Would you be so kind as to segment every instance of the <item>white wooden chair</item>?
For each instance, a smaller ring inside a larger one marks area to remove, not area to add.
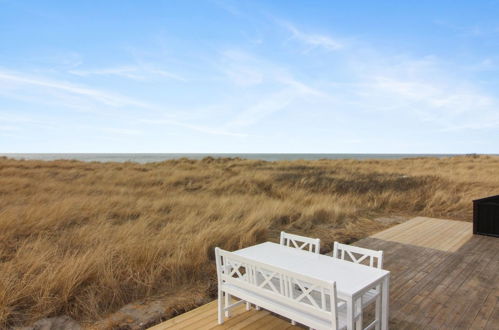
[[[335,242],[334,241],[333,252],[333,257],[336,258],[380,269],[382,269],[383,263],[383,251],[378,251]],[[362,296],[361,301],[362,309],[374,302],[378,302],[377,306],[380,306],[381,294],[381,286],[376,287],[371,289]],[[380,320],[381,312],[378,307],[376,308],[375,315],[375,320],[373,323]]]
[[[315,239],[288,233],[281,231],[280,238],[280,244],[285,246],[297,248],[303,250],[307,250],[314,253],[320,253],[320,239]]]
[[[345,303],[338,307],[335,282],[324,281],[296,273],[270,265],[258,262],[251,259],[245,258],[219,248],[215,248],[218,283],[218,323],[223,324],[225,317],[230,317],[230,309],[246,301],[287,318],[292,319],[313,329],[346,329],[346,312]],[[232,303],[232,297],[238,297],[240,301]],[[299,291],[294,289],[297,285],[300,289]],[[360,317],[356,313],[356,318]]]
[[[361,264],[365,264],[368,262],[368,266],[380,269],[382,269],[383,257],[383,251],[378,251],[360,247],[344,244],[338,242],[334,242],[333,251],[333,257],[352,262]]]

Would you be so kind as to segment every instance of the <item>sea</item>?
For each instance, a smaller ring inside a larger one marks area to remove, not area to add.
[[[182,158],[197,159],[202,159],[206,157],[241,158],[246,159],[270,161],[293,160],[308,160],[331,159],[353,159],[357,160],[376,159],[395,159],[425,157],[436,157],[441,158],[461,155],[463,154],[383,154],[325,153],[0,153],[0,156],[17,159],[36,160],[46,160],[46,161],[63,159],[68,160],[76,160],[90,162],[125,162],[148,163]]]

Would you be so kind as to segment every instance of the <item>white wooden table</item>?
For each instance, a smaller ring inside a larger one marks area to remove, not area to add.
[[[349,330],[354,330],[354,316],[353,309],[354,305],[361,310],[361,297],[368,290],[378,285],[381,285],[381,307],[378,300],[376,303],[376,309],[377,313],[381,313],[381,329],[388,330],[389,301],[389,271],[374,268],[338,259],[328,256],[309,252],[285,246],[270,242],[260,244],[239,250],[233,253],[260,262],[276,266],[288,270],[323,280],[336,282],[337,294],[339,299],[346,301],[347,307],[347,322]],[[360,317],[359,323],[363,322]]]

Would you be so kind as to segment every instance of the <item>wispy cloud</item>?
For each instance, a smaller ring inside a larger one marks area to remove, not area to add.
[[[10,72],[0,71],[0,82],[24,86],[35,86],[43,88],[63,91],[72,94],[87,97],[106,105],[115,107],[126,106],[133,106],[152,109],[154,107],[149,104],[136,100],[132,98],[113,93],[91,88],[80,86],[69,82],[53,80],[43,77],[36,77],[16,72]]]
[[[244,87],[246,93],[250,94],[254,93],[257,97],[251,98],[251,104],[246,104],[236,103],[231,106],[238,110],[232,119],[229,119],[225,125],[229,130],[239,129],[251,126],[263,121],[269,116],[286,109],[291,106],[296,102],[305,99],[322,98],[328,96],[323,92],[312,85],[312,84],[301,81],[294,77],[288,68],[268,60],[260,58],[253,54],[244,51],[231,49],[222,52],[222,64],[220,66],[231,82],[235,84],[237,88]]]
[[[499,98],[494,89],[497,82],[493,74],[498,69],[498,58],[492,53],[481,53],[473,59],[473,54],[439,57],[439,48],[426,49],[436,55],[423,54],[425,49],[423,44],[397,42],[398,35],[383,34],[383,43],[376,39],[385,29],[357,37],[330,29],[331,25],[316,23],[307,25],[312,19],[297,20],[277,19],[264,11],[266,6],[254,3],[246,4],[228,0],[213,0],[222,10],[213,11],[225,19],[219,22],[235,29],[228,35],[215,33],[219,27],[192,25],[192,30],[174,30],[180,27],[173,21],[161,31],[144,26],[145,38],[135,38],[134,34],[122,44],[112,43],[97,63],[91,53],[69,53],[64,63],[64,56],[37,61],[25,58],[20,61],[5,61],[12,69],[0,68],[0,102],[10,113],[0,111],[0,131],[15,132],[49,132],[58,137],[71,135],[73,129],[115,139],[120,149],[120,141],[148,141],[155,145],[159,136],[178,135],[188,149],[198,148],[194,139],[204,139],[202,144],[214,143],[214,149],[227,147],[219,141],[270,141],[274,138],[272,149],[287,148],[280,139],[293,140],[305,151],[309,145],[329,151],[333,143],[380,145],[397,139],[381,137],[395,131],[421,132],[427,136],[442,136],[441,132],[451,132],[458,136],[468,130],[486,129],[488,133],[499,127]],[[447,33],[461,41],[464,34],[483,35],[485,26],[476,29],[470,22],[470,28],[446,27]],[[216,34],[208,41],[188,37],[197,29]],[[7,146],[15,140],[2,139]],[[400,143],[402,151],[405,143],[401,137]],[[493,33],[492,22],[487,33]],[[53,127],[41,129],[44,123]],[[255,142],[253,148],[261,147]]]
[[[12,126],[0,125],[0,132],[11,131],[18,131],[19,129],[20,128],[16,126]]]
[[[322,48],[328,51],[335,51],[340,49],[344,47],[342,43],[335,39],[327,35],[305,32],[301,30],[294,25],[288,22],[280,21],[280,25],[287,29],[291,34],[293,38],[299,41],[312,48]]]
[[[381,58],[372,57],[368,59],[356,60],[357,73],[358,86],[353,87],[357,91],[360,102],[373,111],[392,111],[395,116],[412,115],[423,123],[431,123],[439,126],[443,130],[456,130],[495,126],[498,124],[497,117],[497,108],[499,108],[499,100],[493,95],[483,90],[479,84],[461,77],[457,73],[444,70],[445,65],[436,57],[429,57],[418,59],[402,57],[390,57],[385,55]],[[468,125],[471,120],[474,125]]]
[[[457,24],[444,20],[436,20],[433,22],[437,25],[456,32],[459,36],[466,37],[485,37],[499,34],[499,25],[496,23],[491,24],[481,23],[465,25],[466,24]]]
[[[137,80],[145,81],[155,77],[166,78],[184,82],[188,80],[179,75],[169,72],[169,71],[152,66],[148,65],[125,65],[123,66],[111,67],[107,68],[93,69],[78,69],[70,70],[69,73],[76,75],[85,77],[92,76],[115,76],[127,78]]]
[[[324,96],[324,93],[308,84],[295,78],[292,72],[288,67],[281,64],[258,57],[253,54],[244,51],[231,49],[222,52],[222,62],[219,66],[233,84],[246,87],[264,84],[271,88],[276,88],[289,87],[294,89],[294,91],[300,94],[308,94],[318,96]]]
[[[289,108],[295,108],[297,107],[296,103],[303,101],[312,101],[318,99],[323,99],[326,95],[323,93],[290,78],[285,81],[285,84],[276,91],[264,95],[252,104],[245,106],[238,112],[236,116],[227,122],[226,127],[233,129],[239,129],[245,127],[251,126],[263,121],[268,117],[276,113],[281,112]]]
[[[119,128],[115,127],[101,127],[100,130],[104,132],[121,135],[135,136],[140,135],[143,133],[141,130],[135,129]]]
[[[220,128],[216,128],[200,125],[185,123],[173,120],[167,119],[141,119],[140,122],[151,125],[171,125],[186,128],[203,133],[206,133],[212,135],[217,135],[237,137],[247,137],[248,134],[229,131]]]
[[[233,2],[225,0],[212,0],[212,2],[220,8],[231,14],[238,17],[243,16],[242,12],[237,7]]]
[[[56,90],[64,93],[55,97],[63,102],[63,106],[68,106],[67,98],[72,95],[84,97],[104,105],[118,108],[129,107],[142,111],[136,121],[141,123],[171,125],[181,127],[211,135],[222,135],[238,137],[243,137],[248,134],[227,131],[219,128],[189,123],[174,119],[175,115],[170,115],[170,119],[150,120],[141,119],[148,114],[142,110],[152,110],[155,115],[161,114],[164,118],[165,106],[161,106],[113,93],[93,88],[85,87],[64,81],[55,80],[44,77],[37,77],[17,72],[12,72],[0,71],[0,83],[6,83],[13,89],[40,88],[44,90]],[[112,128],[103,128],[100,130],[115,134],[136,135],[141,134],[141,131],[136,129]],[[32,119],[26,117],[8,117],[9,121],[15,120],[20,123],[26,123]],[[11,90],[6,96],[13,96]],[[78,108],[80,103],[76,102],[75,107]],[[0,115],[0,123],[3,117]]]
[[[292,91],[288,90],[284,90],[264,96],[261,100],[246,108],[238,114],[232,120],[227,123],[227,127],[244,127],[256,124],[275,112],[281,111],[290,105],[296,97]]]

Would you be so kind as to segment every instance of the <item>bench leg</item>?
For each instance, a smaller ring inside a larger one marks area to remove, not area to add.
[[[296,322],[293,320],[291,320],[291,324],[294,325],[296,325]]]
[[[249,311],[251,308],[251,306],[249,302],[246,302],[246,311]]]
[[[223,293],[220,289],[218,292],[218,324],[223,324],[224,322],[224,308],[223,297]]]
[[[232,299],[230,294],[226,293],[225,296],[225,308],[228,308],[232,303]],[[231,317],[231,313],[230,309],[227,309],[225,312],[225,316],[227,317]]]

